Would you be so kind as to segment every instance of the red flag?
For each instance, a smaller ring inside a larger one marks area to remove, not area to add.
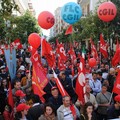
[[[76,88],[75,89],[78,96],[78,98],[81,104],[84,104],[85,102],[84,93],[85,95],[85,81],[84,68],[84,59],[82,56],[80,59],[79,70],[78,77],[76,83]]]
[[[72,64],[74,64],[74,62],[76,59],[76,55],[72,46],[71,44],[70,50],[67,52],[69,53],[71,58]]]
[[[55,62],[55,57],[51,47],[49,43],[44,39],[42,41],[42,56],[46,56],[44,57],[46,58],[48,63],[50,67],[53,67]]]
[[[120,71],[119,71],[117,76],[116,79],[115,83],[114,84],[113,91],[111,91],[117,94],[120,94]]]
[[[67,29],[65,33],[65,35],[72,34],[73,30],[73,28],[71,24]]]
[[[13,95],[12,94],[11,83],[9,81],[9,88],[8,99],[8,103],[11,107],[13,110],[14,106]]]
[[[62,97],[67,96],[69,96],[67,92],[65,90],[57,76],[55,72],[54,71],[53,69],[53,74],[56,80],[56,83],[59,90],[62,96]],[[73,103],[70,107],[70,111],[71,110],[74,117],[74,120],[76,120],[76,111],[74,106]]]
[[[91,40],[93,39],[90,39],[91,47],[91,52],[92,56],[96,59],[98,58],[97,50],[96,49],[93,41]]]
[[[53,69],[53,73],[55,80],[56,78],[56,83],[59,90],[63,98],[65,96],[70,96],[68,94],[62,85],[55,72],[54,71]]]
[[[120,45],[118,40],[117,38],[116,50],[117,51],[120,47]]]
[[[117,38],[116,51],[112,59],[112,66],[116,66],[120,61],[120,46]]]
[[[10,116],[10,120],[14,120],[14,113],[13,115],[14,111],[14,104],[12,92],[11,85],[10,81],[9,83],[9,87],[8,100],[8,104],[11,106],[12,110]]]
[[[40,98],[43,103],[44,101],[43,97],[42,97],[45,93],[43,90],[46,85],[48,82],[48,80],[45,75],[43,71],[43,69],[40,63],[40,58],[38,53],[36,52],[38,51],[32,51],[35,53],[32,53],[31,60],[33,64],[33,71],[32,84],[33,90],[35,94],[39,95]]]
[[[57,51],[59,55],[63,61],[66,61],[67,59],[64,47],[62,43],[60,45],[59,43],[58,50],[59,51]]]
[[[104,57],[104,58],[108,58],[108,54],[107,49],[108,46],[103,38],[102,33],[100,36],[100,51]]]
[[[11,44],[12,46],[16,46],[18,49],[22,49],[23,48],[21,43],[20,40],[21,39],[18,39],[14,40]]]

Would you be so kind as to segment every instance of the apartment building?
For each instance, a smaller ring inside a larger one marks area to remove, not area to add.
[[[54,37],[58,34],[59,34],[64,30],[62,29],[66,29],[67,28],[69,24],[68,24],[61,19],[61,7],[58,7],[55,11],[55,16],[54,14],[55,20],[55,24],[50,30],[50,37]]]
[[[13,11],[13,15],[18,16],[23,15],[24,14],[26,10],[28,10],[32,13],[31,14],[35,16],[35,9],[34,11],[33,6],[31,0],[15,0],[15,3],[18,5],[19,11]]]

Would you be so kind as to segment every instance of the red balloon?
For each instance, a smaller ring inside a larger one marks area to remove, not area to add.
[[[117,13],[117,10],[115,5],[111,2],[105,2],[103,3],[99,6],[99,7],[97,11],[98,17],[105,22],[107,22],[112,21],[115,17]]]
[[[90,67],[94,67],[96,64],[96,59],[94,58],[90,58],[89,61],[89,65]]]
[[[38,19],[38,23],[41,28],[48,29],[52,27],[54,25],[55,21],[53,14],[47,11],[43,11],[43,12],[39,14]]]
[[[34,48],[37,49],[40,45],[41,41],[40,37],[37,33],[33,33],[29,35],[28,40],[29,44]]]

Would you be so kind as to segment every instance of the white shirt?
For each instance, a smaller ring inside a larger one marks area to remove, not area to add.
[[[64,116],[64,120],[74,120],[73,117],[72,113],[69,107],[65,107],[63,110]]]

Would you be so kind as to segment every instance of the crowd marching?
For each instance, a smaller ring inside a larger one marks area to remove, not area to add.
[[[106,120],[111,119],[120,118],[120,98],[119,91],[120,85],[115,82],[119,81],[120,76],[119,69],[120,71],[119,61],[114,67],[111,62],[113,55],[111,52],[106,58],[104,52],[99,51],[99,52],[94,51],[94,45],[91,39],[91,49],[82,49],[77,46],[71,46],[64,48],[64,45],[57,42],[54,46],[50,47],[50,44],[45,41],[43,43],[41,49],[36,50],[32,49],[31,50],[25,49],[17,49],[16,55],[16,59],[17,65],[15,78],[11,79],[8,66],[6,60],[5,53],[0,55],[0,120]],[[94,57],[96,54],[96,64],[92,67],[90,66],[89,61],[90,58]],[[53,47],[54,52],[50,51]],[[96,53],[93,56],[92,52]],[[83,54],[83,51],[87,51]],[[117,85],[117,88],[114,86]]]

